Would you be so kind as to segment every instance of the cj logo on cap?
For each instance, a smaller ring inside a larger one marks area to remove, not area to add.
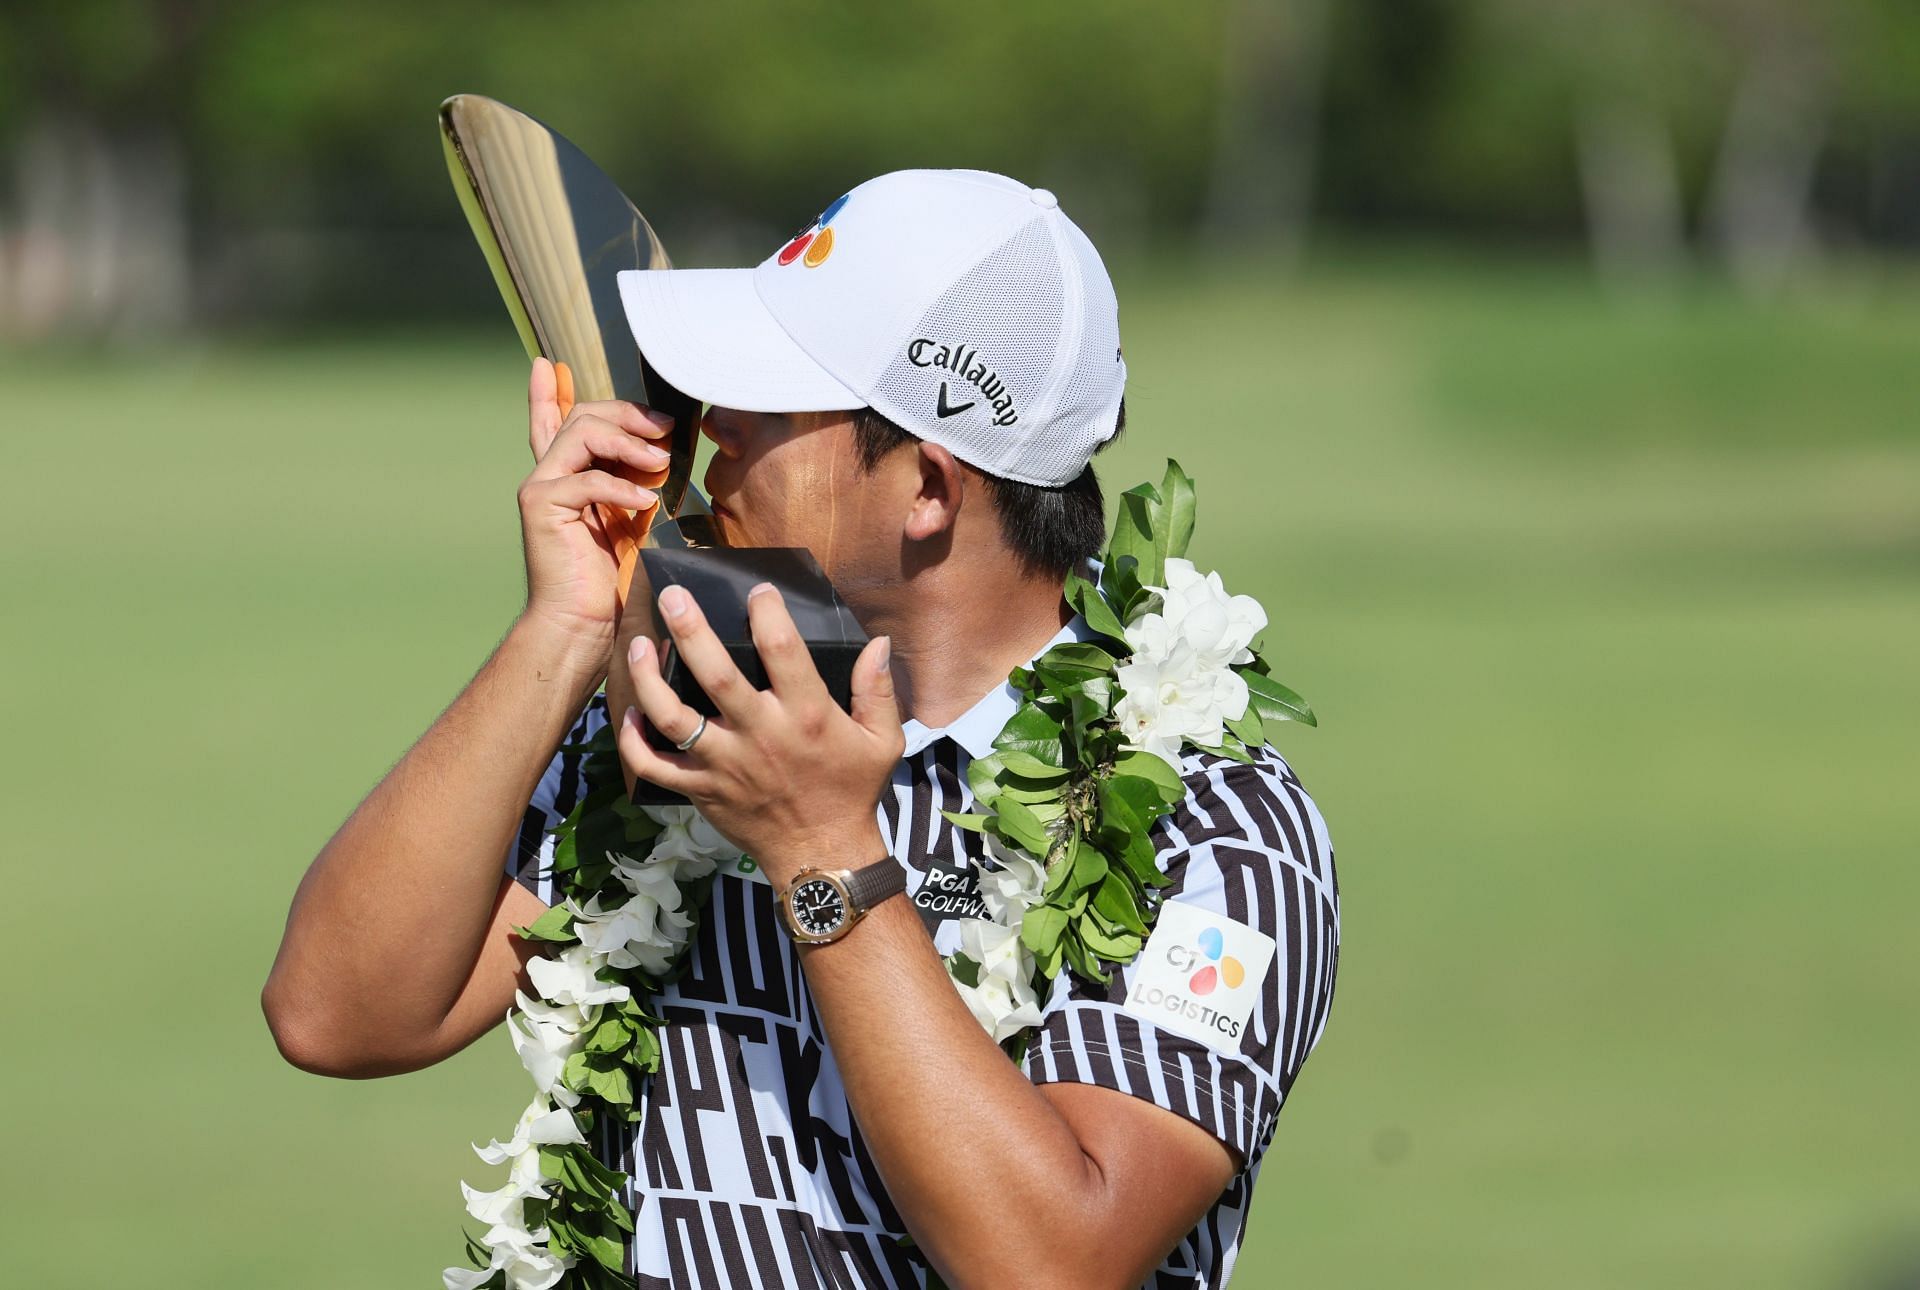
[[[1224,1052],[1237,1052],[1275,955],[1276,941],[1257,929],[1196,904],[1176,899],[1164,902],[1153,932],[1135,963],[1125,1003],[1126,1010],[1154,1024]]]
[[[834,234],[829,224],[849,200],[850,193],[842,196],[829,205],[814,221],[802,230],[779,251],[776,258],[779,265],[786,266],[799,258],[807,268],[817,267],[826,261],[833,248]]]

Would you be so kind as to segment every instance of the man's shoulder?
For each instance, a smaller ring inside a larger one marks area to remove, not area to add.
[[[1154,838],[1163,868],[1198,853],[1216,856],[1223,847],[1242,857],[1259,852],[1270,865],[1293,868],[1311,879],[1331,901],[1337,901],[1338,886],[1331,835],[1321,811],[1298,774],[1279,751],[1269,744],[1248,750],[1248,762],[1191,748],[1183,756],[1178,770],[1187,794],[1171,813],[1156,821]]]

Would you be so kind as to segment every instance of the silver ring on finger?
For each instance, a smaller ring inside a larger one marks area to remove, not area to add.
[[[702,713],[698,724],[690,734],[683,740],[676,742],[675,747],[682,752],[689,751],[702,735],[707,727],[707,717]]]

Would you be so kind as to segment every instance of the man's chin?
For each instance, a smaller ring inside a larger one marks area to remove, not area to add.
[[[724,545],[731,547],[748,547],[762,545],[754,541],[736,516],[722,506],[716,505],[712,508],[714,523]]]

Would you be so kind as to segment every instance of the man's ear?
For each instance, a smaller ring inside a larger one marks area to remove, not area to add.
[[[926,441],[916,443],[915,465],[918,471],[918,489],[906,519],[905,537],[921,542],[953,530],[962,504],[964,492],[964,473],[960,464],[944,446]]]

